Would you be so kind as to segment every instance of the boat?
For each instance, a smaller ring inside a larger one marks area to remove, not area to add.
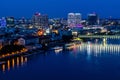
[[[66,43],[68,44],[64,44],[63,49],[64,50],[69,50],[73,49],[73,48],[75,44],[76,43]]]
[[[56,50],[63,49],[63,47],[57,46],[50,49],[52,50]]]

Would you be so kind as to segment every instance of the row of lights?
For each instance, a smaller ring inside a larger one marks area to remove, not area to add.
[[[10,52],[13,54],[8,53],[6,54],[2,54],[4,55],[0,56],[0,58],[3,58],[15,55],[15,54],[19,54],[29,51],[25,48],[22,49],[22,50],[14,52]]]

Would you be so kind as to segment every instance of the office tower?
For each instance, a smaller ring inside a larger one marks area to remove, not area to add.
[[[15,22],[14,17],[8,17],[6,18],[7,26],[8,27],[14,27],[15,26]]]
[[[6,21],[5,17],[2,17],[2,19],[0,19],[0,28],[5,28],[6,26]]]
[[[75,13],[75,20],[76,24],[75,22],[76,26],[80,24],[81,24],[81,14],[79,13]]]
[[[39,13],[35,13],[32,18],[32,23],[35,28],[40,28],[44,29],[48,27],[48,15],[44,15]]]
[[[77,27],[80,23],[81,25],[81,14],[79,13],[69,13],[68,16],[68,27],[72,28],[75,27]]]
[[[40,19],[40,13],[35,13],[32,18],[32,23],[34,27],[39,28],[40,26],[40,22],[39,17]]]
[[[97,14],[88,14],[88,25],[98,25],[99,23],[99,18]]]
[[[68,16],[68,27],[72,28],[75,27],[75,16],[74,18],[75,14],[73,13],[69,13]]]

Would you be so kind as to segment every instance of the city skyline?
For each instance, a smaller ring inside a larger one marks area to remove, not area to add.
[[[63,18],[61,17],[66,18],[68,13],[73,12],[78,12],[82,14],[83,18],[86,18],[88,13],[96,12],[99,16],[100,14],[100,17],[106,18],[110,16],[112,16],[114,18],[118,18],[120,17],[119,13],[120,15],[119,6],[120,8],[119,1],[117,0],[113,0],[115,1],[111,0],[112,1],[105,0],[98,1],[94,0],[95,1],[87,0],[79,0],[75,1],[63,0],[58,1],[54,0],[49,0],[51,1],[46,0],[42,1],[37,1],[19,0],[21,1],[13,0],[11,1],[7,0],[3,0],[5,1],[1,1],[0,10],[1,10],[0,17],[13,16],[18,17],[16,18],[23,17],[31,18],[34,13],[37,12],[41,12],[43,14],[48,14],[50,18],[58,17]]]
[[[60,0],[1,0],[0,9],[0,80],[120,80],[120,51],[120,13],[119,9],[120,5],[118,0]]]

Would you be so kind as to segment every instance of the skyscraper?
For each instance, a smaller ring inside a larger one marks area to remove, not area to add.
[[[68,16],[68,27],[73,28],[73,27],[77,27],[81,22],[81,14],[79,13],[69,13]]]
[[[75,27],[75,16],[74,18],[75,14],[73,13],[69,13],[68,16],[68,27],[72,27],[70,28]]]
[[[32,23],[34,27],[39,28],[43,28],[41,29],[46,28],[48,27],[48,15],[42,15],[39,13],[35,13],[32,18]]]
[[[79,13],[75,13],[75,18],[76,26],[80,24],[81,24],[81,14]]]
[[[88,25],[98,25],[99,23],[99,18],[97,14],[93,13],[94,14],[88,14]]]

